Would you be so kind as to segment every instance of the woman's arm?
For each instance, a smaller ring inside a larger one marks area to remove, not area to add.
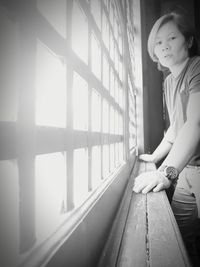
[[[164,137],[161,142],[154,152],[151,154],[141,154],[139,157],[139,159],[144,161],[149,162],[157,163],[167,155],[171,149],[172,145],[172,143],[168,142]]]
[[[178,169],[180,173],[186,165],[194,154],[197,147],[200,141],[200,110],[199,106],[200,102],[200,92],[190,95],[187,110],[187,120],[180,131],[168,155],[164,161],[162,165],[166,165],[176,167],[174,168]],[[140,175],[135,179],[135,183],[132,191],[147,193],[152,190],[156,192],[169,187],[170,183],[168,179],[162,175],[159,171],[150,172],[144,173]]]
[[[182,170],[187,164],[190,160],[194,154],[197,147],[200,141],[200,92],[197,93],[195,93],[191,94],[189,100],[187,110],[187,120],[180,131],[176,140],[170,152],[166,158],[163,163],[163,165],[173,166],[179,170],[180,173]]]

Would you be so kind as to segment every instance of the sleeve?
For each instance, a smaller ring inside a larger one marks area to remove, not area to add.
[[[198,57],[193,63],[191,66],[190,71],[190,73],[188,81],[189,93],[193,93],[200,92],[200,57]]]

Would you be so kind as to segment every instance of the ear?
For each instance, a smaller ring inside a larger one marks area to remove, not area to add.
[[[192,37],[191,36],[188,42],[188,48],[191,48],[192,47],[194,38]]]

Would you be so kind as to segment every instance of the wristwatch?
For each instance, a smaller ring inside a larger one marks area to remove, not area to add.
[[[177,181],[179,174],[179,172],[175,167],[171,166],[162,166],[159,168],[159,172],[160,170],[164,175],[166,177],[171,181]]]

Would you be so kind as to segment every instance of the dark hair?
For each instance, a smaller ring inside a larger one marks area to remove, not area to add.
[[[191,45],[192,46],[188,47],[189,56],[192,57],[198,54],[198,46],[196,38],[194,29],[186,16],[182,14],[174,12],[169,13],[164,15],[155,22],[149,35],[148,42],[148,50],[149,54],[153,61],[158,62],[158,60],[154,53],[155,40],[157,33],[161,26],[162,26],[170,21],[172,21],[176,24],[178,28],[185,38],[185,39],[188,44],[192,41]]]

